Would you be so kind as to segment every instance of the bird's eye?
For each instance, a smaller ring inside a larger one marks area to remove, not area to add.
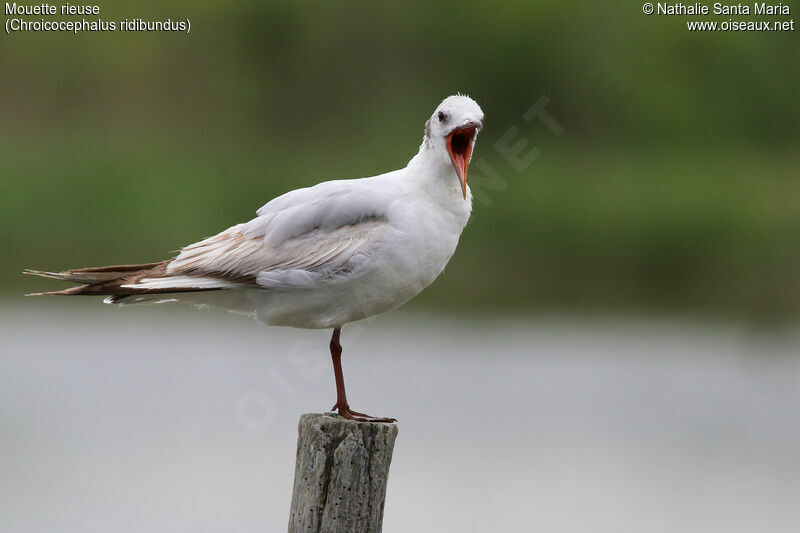
[[[446,122],[447,118],[447,116],[444,112],[440,111],[438,113],[438,118],[439,122]]]

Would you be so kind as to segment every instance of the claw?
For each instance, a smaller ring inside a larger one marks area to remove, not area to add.
[[[331,410],[336,411],[344,418],[360,422],[394,423],[397,419],[384,417],[374,417],[366,414],[351,410],[349,406],[339,407],[337,402]]]

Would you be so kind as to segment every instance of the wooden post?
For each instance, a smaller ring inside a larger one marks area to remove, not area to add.
[[[332,413],[320,414],[303,414],[299,422],[296,467],[288,533],[381,533],[388,474],[394,444],[398,431],[397,424],[353,422]]]

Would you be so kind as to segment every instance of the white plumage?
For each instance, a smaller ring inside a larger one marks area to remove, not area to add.
[[[167,264],[166,277],[141,279],[122,287],[133,289],[216,288],[249,293],[223,295],[210,292],[176,293],[176,300],[214,305],[253,315],[264,323],[309,328],[335,327],[395,308],[421,291],[440,274],[451,257],[471,211],[471,193],[464,194],[447,147],[447,135],[454,128],[477,125],[471,140],[473,144],[484,115],[475,102],[464,96],[446,98],[427,125],[426,136],[418,153],[403,169],[368,178],[330,181],[284,194],[257,210],[258,217],[182,249],[179,255]],[[120,304],[164,300],[161,295],[121,298]],[[439,123],[438,111],[447,112],[448,124]]]

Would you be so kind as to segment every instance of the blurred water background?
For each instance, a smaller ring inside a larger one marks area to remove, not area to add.
[[[297,418],[333,404],[333,380],[326,351],[328,333],[270,328],[219,312],[204,313],[178,307],[115,309],[91,299],[22,299],[21,293],[64,287],[57,282],[20,276],[22,268],[52,269],[161,260],[179,247],[254,216],[255,210],[279,193],[327,179],[372,175],[401,167],[418,150],[425,120],[445,95],[466,91],[487,113],[469,176],[476,198],[473,218],[445,275],[401,311],[344,330],[344,364],[354,408],[401,420],[386,509],[385,531],[793,531],[800,522],[800,323],[800,99],[800,44],[795,33],[688,33],[681,17],[645,17],[640,5],[584,0],[569,3],[457,2],[382,4],[363,2],[145,2],[100,5],[103,19],[192,19],[191,34],[4,34],[0,50],[0,303],[0,530],[18,533],[53,531],[282,531],[288,516]],[[550,123],[524,114],[538,102],[549,113]],[[519,161],[506,153],[515,142],[525,142]]]
[[[487,531],[632,532],[795,532],[800,515],[796,503],[800,497],[800,334],[767,337],[727,324],[683,324],[670,321],[476,316],[466,320],[433,315],[395,313],[344,329],[344,366],[352,405],[377,415],[398,417],[400,426],[388,488],[384,531],[479,532]],[[181,308],[109,308],[61,300],[46,308],[27,302],[0,314],[0,327],[7,353],[0,359],[0,514],[5,532],[282,531],[288,521],[298,414],[323,410],[334,402],[334,390],[326,348],[327,332],[269,328],[219,312],[182,312]]]

